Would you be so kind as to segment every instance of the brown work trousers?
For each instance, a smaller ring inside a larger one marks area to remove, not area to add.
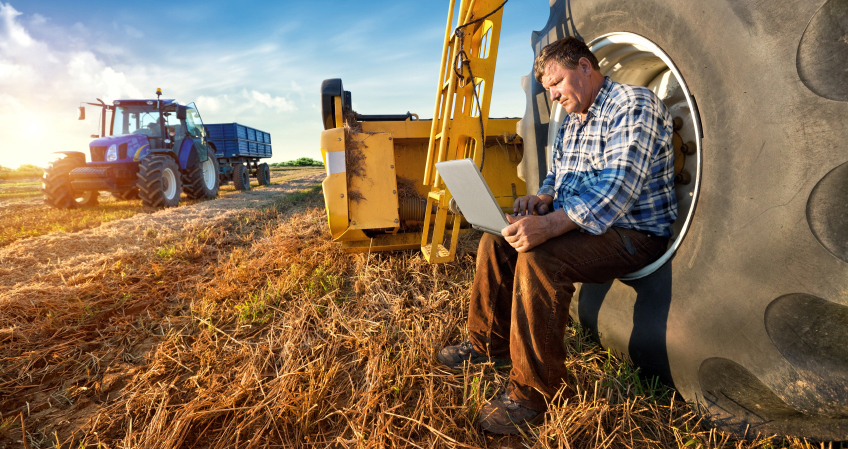
[[[569,317],[569,307],[575,288],[574,283],[603,283],[637,270],[660,257],[667,246],[669,239],[623,228],[612,228],[602,235],[593,235],[578,231],[572,231],[547,241],[525,253],[519,253],[502,238],[486,233],[480,241],[469,309],[468,332],[475,349],[494,358],[511,358],[512,362],[508,391],[511,399],[529,408],[544,411],[559,389],[565,384],[567,351],[564,339]]]

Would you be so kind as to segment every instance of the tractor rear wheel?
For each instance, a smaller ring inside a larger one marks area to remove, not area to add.
[[[256,177],[258,181],[259,185],[263,186],[270,185],[271,181],[270,180],[270,169],[267,163],[263,163],[258,165]]]
[[[183,190],[190,199],[210,199],[215,198],[218,194],[219,189],[218,168],[218,162],[214,152],[210,147],[207,150],[208,159],[204,162],[200,162],[182,172],[182,176]]]
[[[142,160],[139,166],[138,179],[139,195],[142,200],[143,206],[156,208],[177,206],[180,200],[181,182],[179,168],[177,164],[171,157],[163,155],[150,155]]]
[[[582,284],[571,311],[605,346],[638,364],[644,373],[655,374],[672,383],[687,402],[716,425],[746,438],[777,433],[834,442],[848,439],[848,259],[848,175],[848,129],[843,122],[848,113],[848,59],[839,56],[848,51],[844,30],[848,20],[848,2],[842,0],[800,1],[760,3],[677,0],[585,0],[578,2],[555,0],[546,28],[532,35],[535,50],[566,33],[584,39],[600,61],[601,72],[618,81],[656,89],[680,124],[679,132],[688,150],[684,168],[691,176],[691,183],[678,182],[679,217],[670,251],[654,272],[644,272],[607,284]],[[535,160],[544,161],[551,112],[531,74],[525,81],[529,102],[524,127],[538,146]],[[531,173],[545,173],[544,162]]]
[[[95,191],[89,191],[79,192],[72,189],[69,173],[74,169],[85,166],[85,157],[83,153],[74,154],[65,154],[51,162],[45,170],[42,179],[42,190],[45,195],[45,203],[51,206],[62,209],[70,209],[82,206],[93,206],[98,204],[99,193]]]
[[[234,186],[236,190],[250,190],[251,188],[250,184],[249,169],[246,165],[240,163],[233,165],[233,180]]]

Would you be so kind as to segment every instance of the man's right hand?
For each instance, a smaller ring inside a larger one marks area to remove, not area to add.
[[[553,210],[553,197],[546,195],[528,195],[515,200],[514,206],[514,215],[518,216],[533,215],[545,215]]]

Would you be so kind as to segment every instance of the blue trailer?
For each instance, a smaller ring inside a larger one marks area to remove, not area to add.
[[[214,149],[219,166],[219,178],[222,183],[232,181],[237,190],[250,190],[250,177],[255,177],[260,185],[270,185],[270,170],[268,164],[258,162],[263,158],[268,158],[272,157],[271,138],[269,133],[236,123],[221,123],[219,124],[205,124],[207,140]]]

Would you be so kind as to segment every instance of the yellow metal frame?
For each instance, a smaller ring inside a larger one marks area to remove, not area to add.
[[[438,263],[449,262],[454,260],[459,234],[462,215],[454,214],[453,225],[449,249],[444,246],[444,233],[446,229],[446,225],[448,213],[447,201],[449,200],[447,191],[433,191],[428,194],[424,225],[421,242],[421,249],[426,260],[431,263]],[[435,204],[438,206],[433,229],[432,241],[428,244],[432,215],[430,212]]]
[[[460,221],[459,217],[454,218],[450,249],[443,245],[450,197],[434,167],[436,162],[470,157],[479,165],[482,160],[496,64],[503,10],[498,8],[502,5],[502,0],[461,0],[458,13],[465,37],[461,38],[451,30],[455,13],[455,0],[451,0],[441,61],[440,75],[425,167],[423,183],[431,187],[425,214],[425,222],[421,245],[425,258],[431,263],[447,262],[454,260]],[[473,74],[473,80],[460,79],[456,74],[458,55],[467,55],[470,74],[459,60],[462,76]],[[431,219],[433,205],[437,206],[435,220]],[[482,20],[474,22],[497,9],[494,13]],[[429,227],[432,222],[433,228],[431,241]],[[475,89],[479,102],[479,109],[475,97]]]

